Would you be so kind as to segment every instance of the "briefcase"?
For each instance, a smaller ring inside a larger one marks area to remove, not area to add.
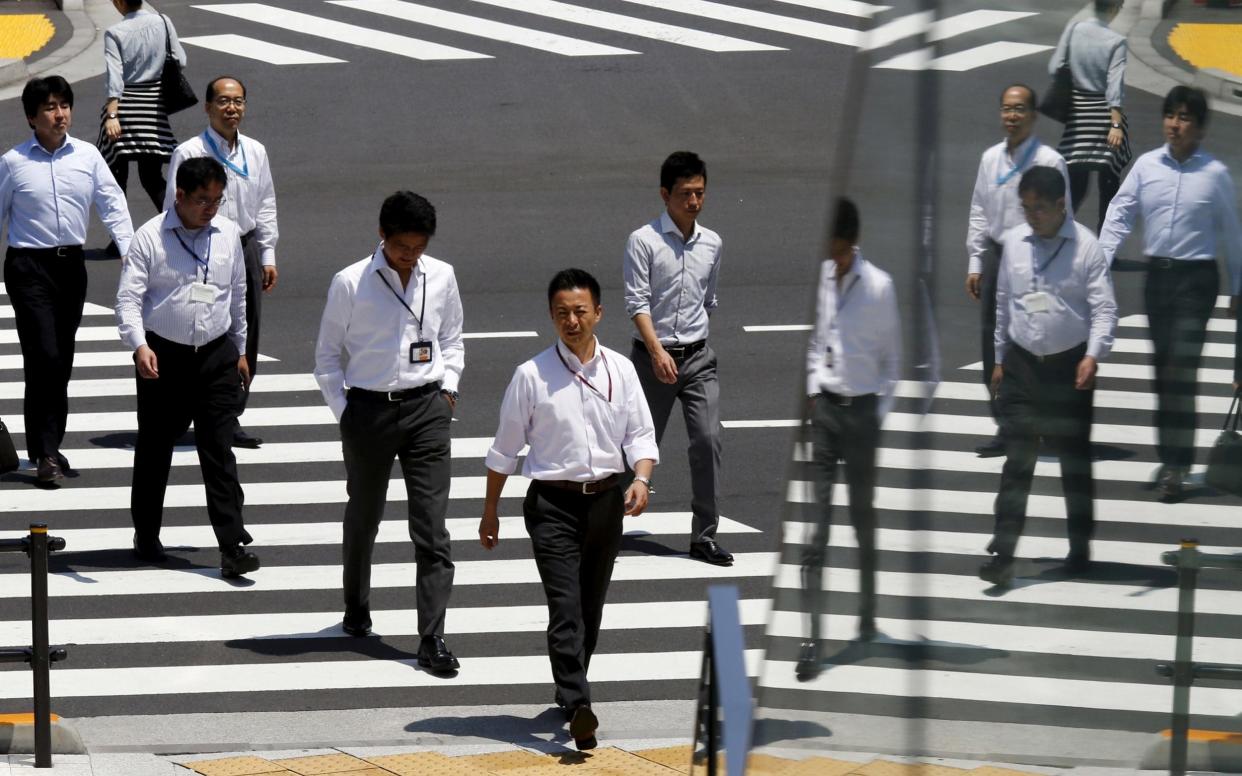
[[[20,462],[11,436],[7,428],[2,419],[0,419],[0,474],[16,470],[20,467]]]
[[[1242,437],[1239,433],[1239,401],[1242,396],[1242,391],[1237,391],[1233,398],[1221,432],[1210,452],[1205,482],[1214,488],[1242,496]]]

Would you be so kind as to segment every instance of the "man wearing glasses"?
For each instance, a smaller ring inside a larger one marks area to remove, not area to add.
[[[1001,97],[1001,120],[1006,139],[987,149],[982,156],[972,196],[966,245],[969,260],[966,289],[971,298],[981,303],[982,378],[985,387],[989,386],[995,361],[994,352],[997,277],[1001,261],[1001,239],[1006,230],[1025,222],[1018,195],[1018,184],[1023,173],[1035,165],[1057,168],[1068,181],[1066,162],[1056,150],[1041,143],[1032,133],[1036,117],[1036,96],[1032,88],[1022,84],[1014,84],[1005,89]],[[997,457],[1006,453],[1000,432],[975,450],[982,457]],[[993,419],[998,420],[996,401],[990,398],[989,405]]]
[[[177,170],[174,206],[137,229],[119,278],[116,312],[121,339],[135,352],[138,434],[135,449],[130,510],[135,529],[133,549],[138,559],[156,564],[167,559],[159,538],[163,505],[174,443],[193,422],[195,443],[204,480],[208,514],[219,545],[222,576],[233,578],[259,569],[259,557],[243,548],[253,540],[242,525],[242,495],[231,440],[242,392],[250,379],[246,356],[245,276],[239,228],[219,213],[227,180],[223,166],[212,158],[189,159]]]
[[[247,346],[245,353],[253,378],[257,370],[262,294],[272,291],[277,280],[275,249],[278,238],[276,199],[266,149],[262,144],[238,132],[246,109],[246,89],[238,79],[221,75],[207,84],[205,104],[209,125],[202,133],[180,144],[174,152],[169,163],[168,186],[165,199],[165,211],[174,203],[176,169],[187,159],[207,156],[215,159],[226,168],[227,182],[221,214],[236,222],[241,229],[246,279]],[[233,432],[233,445],[256,449],[263,441],[246,433],[236,421]],[[244,411],[249,393],[243,392],[239,413]]]

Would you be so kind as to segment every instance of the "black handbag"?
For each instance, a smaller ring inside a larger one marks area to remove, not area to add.
[[[10,472],[16,470],[20,467],[20,461],[10,434],[2,419],[0,419],[0,474]]]
[[[181,64],[171,49],[171,39],[167,16],[162,16],[166,32],[166,55],[161,76],[161,99],[166,113],[170,115],[195,105],[199,101],[193,89],[183,73]]]
[[[1233,398],[1221,432],[1209,454],[1208,465],[1205,480],[1213,488],[1242,496],[1242,434],[1239,434],[1239,421],[1242,414],[1239,410],[1239,402],[1242,397],[1242,391],[1237,391]]]
[[[1070,45],[1073,33],[1072,29],[1067,37],[1065,57],[1054,74],[1049,88],[1045,93],[1038,107],[1039,112],[1048,117],[1061,123],[1067,123],[1071,113],[1072,105],[1073,76],[1069,65]]]

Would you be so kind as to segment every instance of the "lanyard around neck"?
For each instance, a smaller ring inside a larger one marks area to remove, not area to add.
[[[997,178],[997,185],[1004,185],[1027,166],[1031,161],[1039,145],[1038,139],[1031,138],[1029,147],[1018,162],[1012,166],[1010,170]]]
[[[379,271],[375,272],[379,278],[399,302],[409,313],[415,319],[418,330],[418,337],[420,341],[422,340],[423,322],[425,315],[427,291],[427,279],[425,275],[421,284],[423,292],[422,297],[422,302],[419,315],[416,315],[403,298]]]
[[[1052,254],[1050,258],[1041,265],[1037,267],[1036,276],[1041,276],[1058,256],[1068,240],[1068,237],[1063,237],[1057,248]],[[1036,265],[1036,261],[1034,253],[1032,251],[1032,263],[1033,269]]]
[[[602,398],[611,404],[613,389],[613,384],[611,374],[606,362],[606,358],[602,350],[600,352],[600,357],[608,378],[608,394],[606,396],[597,388],[579,371],[575,371],[569,364],[561,353],[559,343],[557,343],[556,350],[558,357],[567,370],[587,387]]]
[[[203,269],[203,282],[206,283],[208,279],[208,275],[210,259],[210,232],[208,235],[206,258],[200,258],[194,250],[187,244],[179,233],[174,230],[174,235],[183,248],[191,255],[197,265],[201,265]]]
[[[203,136],[209,147],[217,159],[224,165],[244,179],[248,179],[248,162],[244,146],[241,141],[241,137],[239,133],[236,142],[242,156],[243,162],[243,167],[239,168],[230,160],[225,156],[208,131],[204,131]]]

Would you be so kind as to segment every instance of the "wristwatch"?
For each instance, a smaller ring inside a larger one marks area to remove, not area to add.
[[[1112,122],[1111,127],[1114,129],[1123,129],[1122,124],[1116,122]]]
[[[459,394],[457,391],[445,389],[441,389],[441,393],[445,395],[455,404],[459,401]]]
[[[105,115],[108,120],[114,120],[118,118],[118,113],[114,112],[111,112]]]
[[[649,494],[654,494],[654,490],[651,479],[647,477],[641,476],[634,476],[634,481],[641,482],[645,485],[647,489]]]

